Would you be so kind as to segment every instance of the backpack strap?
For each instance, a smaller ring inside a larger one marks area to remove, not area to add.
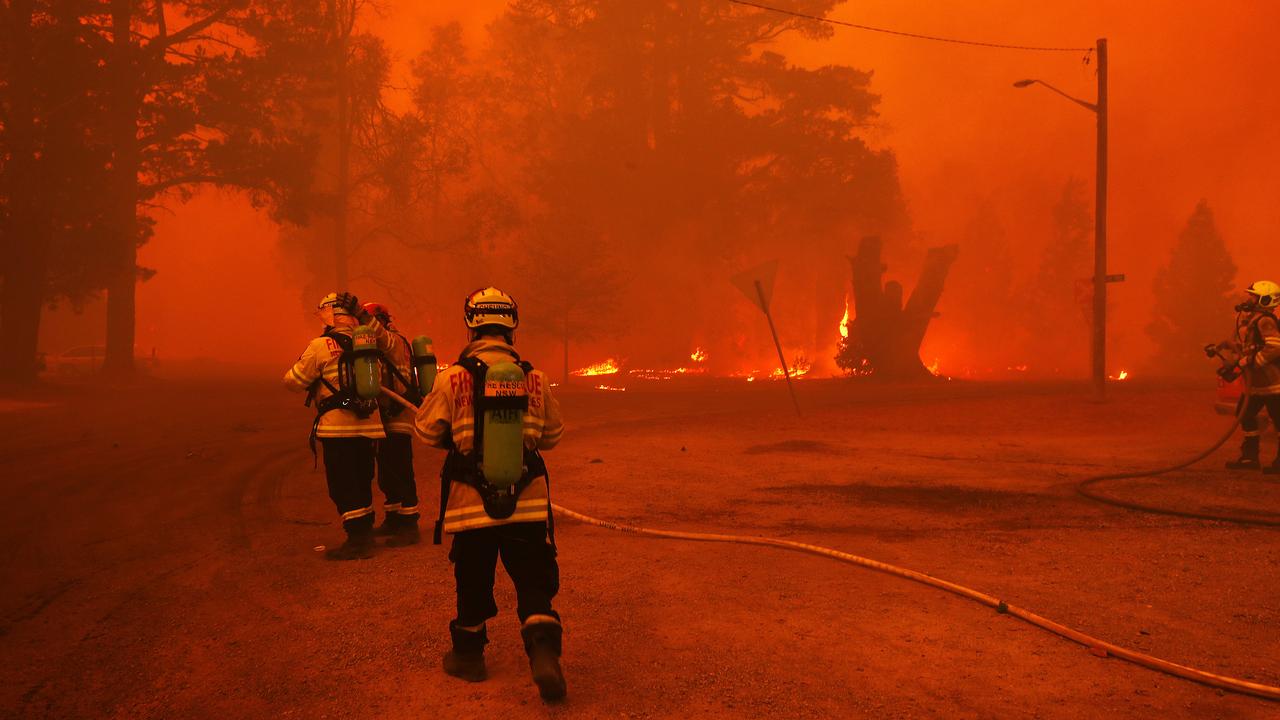
[[[478,402],[484,392],[484,379],[488,366],[477,358],[464,355],[459,357],[457,364],[465,369],[472,378],[473,441],[471,453],[465,455],[454,446],[449,452],[442,467],[439,513],[433,531],[433,544],[439,545],[442,541],[444,520],[453,479],[470,478],[478,473],[478,456],[483,434],[483,413],[478,408]]]
[[[315,402],[317,413],[309,437],[309,447],[313,455],[313,468],[318,461],[316,446],[318,428],[321,417],[326,413],[341,406],[342,395],[339,389],[335,387],[325,379],[322,372],[320,376],[308,386],[306,399],[303,405],[309,407]],[[342,351],[339,357],[339,362],[349,353],[353,346],[351,338],[335,331],[332,327],[326,327],[320,337],[327,338],[338,344]],[[317,401],[318,390],[323,385],[331,395],[323,400]],[[339,371],[341,379],[342,369],[340,365]]]
[[[472,486],[479,492],[491,517],[502,518],[510,515],[496,515],[490,511],[490,501],[496,490],[483,477],[480,467],[480,454],[483,446],[484,426],[484,412],[491,410],[528,410],[528,395],[516,396],[490,397],[485,395],[485,379],[489,366],[477,358],[464,355],[456,362],[467,371],[472,381],[473,444],[471,452],[464,454],[453,447],[445,460],[441,475],[441,495],[439,515],[433,533],[433,544],[442,543],[444,518],[452,482],[462,482]],[[536,478],[548,476],[545,464],[537,451],[525,448],[524,452],[527,471],[511,490],[503,493],[518,496]],[[554,550],[554,531],[548,487],[548,538]],[[514,360],[527,375],[533,370],[532,365],[516,356]]]
[[[1266,342],[1262,335],[1259,324],[1264,317],[1270,319],[1280,325],[1280,321],[1275,314],[1268,309],[1258,308],[1254,312],[1247,324],[1248,329],[1245,341],[1258,348]]]
[[[472,357],[464,357],[459,359],[459,364],[470,374],[472,382],[472,398],[473,432],[472,455],[478,455],[483,445],[484,426],[483,419],[484,407],[482,407],[485,395],[485,379],[489,366],[478,358]]]

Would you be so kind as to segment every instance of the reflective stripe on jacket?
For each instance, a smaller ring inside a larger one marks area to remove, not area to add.
[[[325,384],[317,381],[322,377],[335,389],[339,388],[339,358],[343,349],[333,339],[322,336],[312,340],[297,361],[284,376],[284,385],[291,391],[306,392],[315,384],[316,389],[313,405],[333,394]],[[353,412],[343,409],[334,409],[321,416],[316,431],[316,438],[354,437],[383,438],[385,434],[380,414],[376,409],[369,417],[361,419]],[[351,328],[333,328],[333,331],[351,335]]]
[[[461,365],[452,365],[437,376],[432,391],[424,401],[415,421],[415,430],[419,438],[434,448],[455,448],[464,454],[474,448],[474,422],[472,402],[472,377]],[[548,489],[544,478],[532,481],[518,499],[515,513],[509,518],[497,520],[486,515],[479,492],[462,482],[451,482],[445,515],[444,531],[449,533],[517,522],[539,522],[547,520]],[[526,378],[529,407],[525,414],[523,433],[525,448],[549,451],[559,442],[564,431],[558,403],[551,393],[549,379],[535,368]],[[488,338],[468,344],[462,355],[476,357],[488,365],[513,361],[515,350],[502,341]]]

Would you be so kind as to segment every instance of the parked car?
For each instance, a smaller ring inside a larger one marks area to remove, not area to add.
[[[47,372],[60,375],[76,375],[87,374],[101,370],[105,356],[105,347],[97,345],[71,347],[59,353],[42,356],[42,363]],[[150,356],[136,356],[135,361],[138,368],[142,370],[154,369],[158,363],[154,350]]]
[[[48,372],[60,375],[87,374],[101,369],[105,354],[104,346],[89,345],[74,347],[45,357],[45,364]]]

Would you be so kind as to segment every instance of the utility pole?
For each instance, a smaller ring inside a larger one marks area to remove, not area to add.
[[[1096,104],[1098,120],[1098,144],[1097,177],[1094,186],[1093,237],[1093,391],[1098,400],[1106,399],[1107,392],[1107,283],[1109,279],[1107,275],[1107,38],[1098,38],[1098,100]]]
[[[1037,83],[1096,114],[1095,246],[1094,250],[1092,336],[1091,345],[1091,375],[1094,398],[1100,401],[1106,398],[1106,335],[1107,283],[1124,281],[1124,275],[1107,275],[1107,177],[1108,155],[1108,68],[1107,39],[1099,38],[1096,45],[1097,65],[1097,99],[1093,104],[1075,97],[1039,79],[1026,79],[1013,82],[1014,87],[1025,88]]]

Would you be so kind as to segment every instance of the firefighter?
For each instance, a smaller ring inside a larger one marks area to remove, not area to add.
[[[521,360],[513,346],[519,316],[514,298],[491,286],[473,293],[465,300],[464,317],[471,341],[463,350],[458,362],[439,374],[416,419],[416,434],[429,445],[449,450],[442,473],[441,506],[434,539],[438,545],[442,531],[454,535],[449,556],[454,565],[458,613],[449,626],[453,648],[442,658],[445,673],[474,683],[485,679],[484,646],[488,643],[486,621],[499,613],[493,596],[496,562],[499,556],[516,589],[518,619],[534,682],[544,700],[559,700],[566,692],[560,665],[562,626],[551,604],[560,584],[551,518],[546,467],[538,451],[555,447],[564,431],[557,402],[552,396],[547,376]],[[488,433],[485,407],[492,401],[521,401],[523,435],[516,429],[514,454],[519,481],[499,493],[481,469],[481,458],[487,468],[499,444],[476,435]],[[489,397],[485,380],[489,368],[500,363],[516,363],[524,372],[524,397]]]
[[[1245,392],[1241,399],[1240,422],[1244,435],[1239,458],[1227,464],[1228,469],[1260,469],[1260,433],[1258,415],[1265,406],[1274,427],[1280,428],[1280,330],[1275,313],[1280,303],[1280,284],[1268,281],[1257,281],[1247,288],[1245,302],[1237,306],[1237,328],[1234,340],[1240,354],[1239,366],[1244,374]],[[1280,450],[1275,459],[1264,471],[1268,474],[1280,474]]]
[[[362,399],[356,391],[350,365],[359,306],[355,297],[347,293],[329,293],[321,301],[317,309],[325,325],[321,335],[310,342],[298,360],[283,377],[286,387],[292,391],[307,392],[307,405],[315,403],[317,413],[312,430],[311,441],[313,453],[317,438],[322,448],[329,496],[336,506],[347,537],[341,546],[329,549],[324,556],[331,560],[351,560],[371,557],[374,545],[373,530],[372,486],[375,458],[375,443],[386,436],[377,401]]]
[[[373,533],[378,536],[388,536],[387,547],[409,546],[419,542],[419,509],[413,465],[412,442],[414,416],[401,405],[384,397],[380,402],[380,412],[386,437],[376,443],[377,484],[384,495],[384,521]],[[363,305],[361,309],[378,320],[385,331],[384,370],[382,377],[384,386],[415,403],[420,403],[422,399],[413,380],[410,342],[394,326],[390,311],[384,304],[370,302]]]

